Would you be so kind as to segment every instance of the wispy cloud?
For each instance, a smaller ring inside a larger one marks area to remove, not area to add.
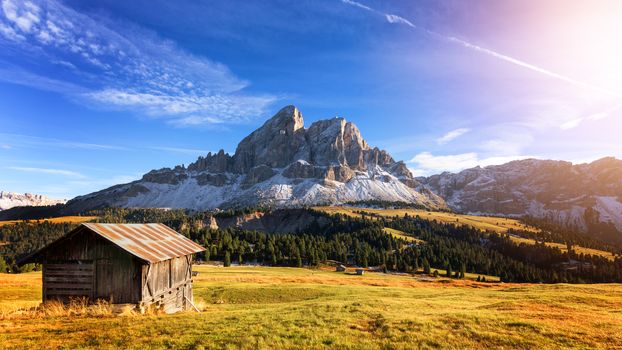
[[[390,23],[399,24],[403,24],[408,26],[412,28],[416,28],[416,27],[413,23],[406,19],[400,16],[391,14],[385,14],[385,16],[386,20]]]
[[[163,151],[173,153],[196,155],[202,155],[206,154],[210,151],[196,148],[192,148],[172,146],[152,146],[142,145],[134,146],[90,143],[33,136],[20,134],[0,133],[0,138],[10,141],[12,145],[6,144],[0,145],[1,149],[13,149],[14,147],[45,148],[59,148],[80,149],[98,151],[118,151],[125,152],[130,151],[153,150]]]
[[[511,156],[499,156],[480,158],[478,154],[473,152],[458,154],[436,156],[428,152],[421,152],[411,159],[409,162],[412,166],[411,170],[415,176],[427,176],[440,173],[444,171],[457,172],[469,168],[480,166],[486,166],[506,163],[510,161],[531,158],[535,158],[532,156],[519,155]]]
[[[362,4],[358,2],[350,0],[340,0],[344,3],[353,6],[369,11],[374,12],[378,12],[376,11],[370,7]]]
[[[77,180],[72,180],[67,183],[75,190],[80,190],[86,193],[93,191],[95,191],[115,185],[128,183],[136,180],[140,178],[140,175],[119,175],[108,178],[91,179]]]
[[[7,54],[0,54],[5,60],[19,66],[0,69],[0,79],[11,82],[63,93],[86,103],[94,103],[100,107],[128,109],[150,116],[167,119],[174,124],[185,125],[188,116],[194,116],[193,121],[205,124],[217,120],[224,122],[239,122],[261,114],[276,98],[269,95],[246,94],[243,90],[250,83],[237,77],[224,65],[184,51],[171,41],[165,40],[150,32],[127,23],[113,22],[108,19],[92,17],[74,10],[55,0],[34,0],[28,1],[2,0],[0,11],[0,46],[6,49]],[[13,59],[15,51],[30,58],[39,65],[37,71],[58,72],[43,76]],[[55,69],[39,69],[45,65],[54,65]]]
[[[49,168],[27,167],[10,166],[6,169],[17,171],[35,173],[40,173],[54,175],[59,175],[78,178],[86,178],[83,174],[76,172],[68,170],[60,169]]]
[[[464,47],[478,52],[483,53],[504,61],[530,70],[558,80],[580,87],[618,98],[622,97],[622,92],[614,91],[577,80],[572,78],[521,60],[478,45],[454,36],[450,36],[422,27],[417,27],[414,23],[403,17],[393,14],[385,13],[360,3],[348,0],[341,0],[345,3],[375,13],[384,17],[388,23],[404,25],[414,29],[418,28],[431,35],[460,45]]]
[[[156,150],[169,152],[176,153],[194,155],[204,155],[210,152],[211,151],[199,149],[186,148],[174,147],[151,147],[151,149]]]
[[[444,135],[436,140],[438,144],[442,145],[447,143],[461,136],[470,131],[470,129],[466,128],[457,128],[459,129],[452,130],[448,132]]]
[[[5,140],[9,140],[16,147],[24,146],[29,147],[52,147],[76,149],[97,150],[111,150],[126,151],[130,149],[124,146],[105,144],[87,143],[68,140],[64,140],[52,138],[48,138],[26,135],[20,134],[0,133],[0,136]]]
[[[575,128],[585,121],[595,121],[610,117],[612,115],[616,112],[622,110],[622,103],[617,105],[604,111],[599,112],[591,114],[587,116],[575,118],[567,121],[560,125],[560,129],[566,130]]]

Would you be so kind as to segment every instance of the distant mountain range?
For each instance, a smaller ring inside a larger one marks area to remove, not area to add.
[[[533,159],[514,161],[501,165],[471,168],[457,173],[444,173],[416,180],[444,199],[452,210],[466,213],[511,216],[523,216],[527,215],[537,218],[542,218],[568,226],[573,226],[582,230],[622,231],[622,161],[614,158],[608,157],[586,164],[573,165],[571,162]],[[601,223],[610,223],[609,227],[602,227]]]
[[[98,192],[75,198],[67,203],[67,211],[74,212],[111,206],[130,207],[167,207],[203,210],[219,208],[255,206],[294,207],[321,204],[334,204],[370,200],[398,201],[418,204],[437,209],[446,208],[444,200],[422,186],[414,178],[404,162],[394,160],[386,151],[369,146],[356,126],[342,118],[336,118],[318,121],[305,128],[302,113],[294,106],[287,106],[240,142],[234,154],[230,155],[222,151],[202,157],[187,167],[180,166],[151,171],[135,182],[115,186]]]
[[[52,199],[42,195],[27,193],[16,193],[12,192],[0,191],[0,210],[4,210],[9,209],[14,207],[25,206],[47,206],[51,205],[62,204],[66,202],[66,200],[56,199]]]
[[[62,209],[62,213],[70,214],[108,207],[134,207],[181,208],[204,210],[256,206],[282,208],[378,200],[392,202],[406,202],[434,209],[449,209],[465,213],[540,218],[588,232],[613,233],[620,238],[622,230],[622,161],[612,158],[604,158],[589,164],[574,165],[564,161],[527,159],[494,166],[472,168],[456,173],[444,173],[428,177],[414,178],[404,162],[394,160],[387,152],[371,146],[363,139],[356,125],[341,118],[317,121],[305,129],[302,115],[296,107],[288,105],[240,142],[233,156],[222,151],[202,157],[187,167],[181,166],[150,171],[137,181],[118,185],[70,200]],[[23,200],[11,199],[12,205],[43,205],[63,202],[26,194]],[[12,194],[2,194],[1,198],[19,198]]]

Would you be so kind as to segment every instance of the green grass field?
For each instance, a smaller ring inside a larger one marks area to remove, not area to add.
[[[40,295],[40,274],[0,275],[0,348],[47,349],[115,348],[192,349],[425,349],[451,348],[456,349],[558,349],[562,348],[595,349],[622,348],[622,285],[532,285],[481,283],[460,280],[432,279],[428,282],[413,277],[369,273],[359,276],[329,271],[291,268],[196,266],[200,273],[195,280],[195,300],[203,312],[186,312],[173,315],[131,316],[106,315],[97,317],[80,315],[40,316],[14,311],[20,307],[31,307],[38,303]]]

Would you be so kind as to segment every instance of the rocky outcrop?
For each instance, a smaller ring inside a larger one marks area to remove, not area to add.
[[[185,168],[180,166],[152,171],[144,175],[142,179],[133,183],[118,186],[92,194],[76,198],[67,205],[70,210],[80,211],[102,206],[169,207],[201,210],[227,207],[260,206],[292,207],[319,204],[333,204],[374,199],[390,201],[410,202],[434,208],[445,208],[443,200],[429,191],[423,191],[403,162],[396,162],[387,152],[369,146],[356,126],[342,118],[334,118],[315,122],[305,129],[302,115],[296,107],[287,105],[239,143],[234,154],[230,155],[221,150],[215,154],[210,153]]]

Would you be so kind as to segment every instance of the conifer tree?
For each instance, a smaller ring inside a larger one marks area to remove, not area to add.
[[[224,257],[224,262],[223,260],[224,267],[229,267],[231,264],[230,255],[229,251],[226,251]]]
[[[0,273],[4,273],[8,272],[8,265],[2,256],[0,256]]]
[[[429,262],[426,257],[425,259],[424,257],[423,262],[423,270],[424,274],[430,274],[431,270]]]
[[[300,268],[301,267],[303,267],[303,264],[301,256],[299,251],[297,249],[296,252],[296,266]]]

